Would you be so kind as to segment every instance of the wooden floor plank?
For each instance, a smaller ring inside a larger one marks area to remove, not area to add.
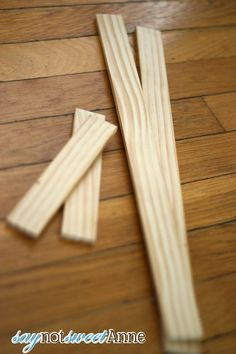
[[[236,109],[236,93],[227,93],[229,94],[224,94],[220,95],[205,97],[205,100],[208,105],[212,111],[218,119],[224,128],[228,131],[235,130],[236,128],[236,117],[235,113]]]
[[[31,118],[55,115],[61,115],[74,112],[75,107],[80,107],[87,110],[103,109],[114,107],[110,87],[106,72],[98,72],[61,76],[49,78],[35,79],[4,83],[0,83],[0,123],[18,120],[25,120]],[[170,87],[170,94],[172,99],[179,99],[183,98],[220,93],[236,90],[236,83],[232,74],[236,69],[236,61],[234,56],[233,58],[211,59],[192,62],[178,63],[172,63],[167,65],[168,73],[168,79]]]
[[[77,259],[10,274],[1,277],[0,285],[1,289],[0,296],[3,316],[7,319],[1,323],[1,333],[6,336],[20,328],[24,331],[30,322],[32,328],[44,328],[51,323],[59,323],[67,318],[66,322],[71,323],[71,317],[78,315],[82,318],[87,315],[94,316],[94,311],[104,308],[115,307],[117,303],[136,301],[141,298],[146,298],[153,294],[153,289],[147,263],[146,254],[142,245],[135,245],[96,255],[86,258],[86,261]],[[209,272],[205,269],[200,279],[196,280],[196,290],[207,338],[231,331],[236,329],[235,302],[235,272],[226,276],[218,276],[210,278],[212,268],[208,267]],[[224,260],[222,258],[219,264],[219,271]],[[207,238],[200,241],[205,242],[207,248]],[[74,297],[75,291],[81,295]],[[216,255],[210,259],[214,262]],[[27,311],[24,310],[27,303]],[[96,290],[96,297],[93,295]],[[133,276],[129,276],[131,271]]]
[[[234,173],[236,172],[236,159],[234,154],[236,141],[236,132],[229,133],[190,139],[177,142],[177,149],[182,183],[191,182],[212,177]],[[16,202],[17,198],[22,195],[44,169],[47,164],[41,162],[41,164],[21,166],[0,171],[0,198],[2,207],[1,218],[5,215]],[[109,198],[127,194],[132,192],[131,182],[129,177],[125,155],[123,150],[107,152],[104,156],[101,193],[102,198]],[[47,157],[47,150],[43,150],[43,160]],[[54,150],[57,154],[59,147],[55,146]]]
[[[154,354],[161,354],[162,343],[162,339],[160,335],[160,321],[156,310],[156,306],[152,298],[145,298],[133,302],[118,304],[114,307],[106,308],[96,312],[96,316],[91,317],[90,313],[82,317],[78,316],[73,317],[52,323],[47,326],[47,330],[52,331],[64,329],[65,333],[69,332],[73,328],[82,328],[87,332],[97,332],[101,331],[105,328],[113,328],[116,330],[124,330],[129,331],[131,328],[135,331],[144,331],[147,336],[147,342],[140,346],[129,346],[120,344],[119,346],[114,345],[107,348],[106,346],[98,347],[93,347],[86,345],[82,346],[84,354],[105,353],[119,354],[121,349],[124,354],[143,354],[147,353]],[[235,330],[216,337],[208,338],[203,345],[204,353],[213,354],[235,354],[236,345],[235,337],[236,339]],[[49,345],[47,346],[39,346],[34,349],[39,353],[54,354],[54,347]],[[8,351],[9,347],[9,336],[2,337],[1,343],[3,350]],[[19,346],[10,346],[11,353],[15,354],[19,353]],[[70,346],[70,353],[74,354],[78,353],[78,346]],[[64,354],[64,346],[57,346],[57,354]],[[42,326],[36,329],[43,332],[46,328]]]
[[[0,45],[0,54],[1,62],[0,81],[20,80],[32,78],[71,74],[104,70],[105,66],[98,37],[91,37],[56,40]],[[236,27],[195,30],[190,30],[163,32],[162,35],[165,47],[166,62],[170,63],[194,60],[228,57],[236,55]],[[131,45],[135,43],[134,36],[130,37]]]
[[[72,125],[72,115],[62,116],[18,122],[14,124],[5,124],[0,126],[1,141],[0,142],[0,149],[2,152],[0,165],[0,169],[33,163],[47,161],[51,160],[67,141],[71,135]],[[187,138],[202,135],[219,133],[223,130],[200,97],[195,99],[181,100],[172,102],[172,108],[174,120],[175,135],[177,139]],[[120,132],[117,132],[109,141],[105,150],[110,151],[123,148]],[[107,120],[113,124],[118,125],[117,116],[114,109],[98,111],[105,115]],[[7,144],[10,139],[11,144]],[[27,139],[24,138],[27,134]]]
[[[123,3],[135,1],[133,2],[143,1],[141,0],[118,0],[120,1],[114,0],[62,0],[11,0],[1,0],[0,7],[0,9],[11,9],[28,8],[41,7],[58,6],[62,6],[83,5],[91,4],[118,3]]]
[[[195,228],[231,220],[236,217],[235,210],[235,190],[236,176],[235,174],[189,183],[183,185],[183,189],[186,215],[188,228]],[[1,186],[0,201],[2,206],[0,216],[2,219],[6,216],[20,198],[27,190],[34,180],[38,177],[45,167],[45,164],[40,164],[18,168],[13,168],[9,170],[1,171],[0,176]],[[104,159],[101,189],[101,197],[104,199],[132,193],[132,188],[129,176],[127,172],[127,166],[126,162],[122,156],[121,151],[107,155]]]
[[[136,25],[141,25],[161,30],[217,26],[236,24],[235,5],[234,1],[227,1],[214,0],[210,2],[206,0],[194,0],[190,2],[186,0],[184,1],[165,1],[136,3],[134,7],[133,3],[78,6],[71,7],[45,8],[2,11],[0,18],[0,43],[19,42],[26,41],[84,36],[93,35],[97,34],[97,30],[95,24],[95,15],[99,13],[123,14],[129,32],[133,32]]]

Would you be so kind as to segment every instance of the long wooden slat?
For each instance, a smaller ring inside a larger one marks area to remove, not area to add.
[[[91,73],[79,74],[28,80],[4,83],[0,83],[0,123],[9,122],[47,116],[68,114],[74,112],[74,107],[79,106],[91,111],[101,109],[112,108],[114,105],[109,88],[109,85],[106,73],[102,71]],[[168,64],[168,75],[170,82],[170,93],[171,99],[178,99],[226,92],[236,90],[236,83],[232,74],[236,69],[236,62],[235,57],[220,59],[212,59],[181,63],[174,63]]]
[[[165,61],[163,47],[160,32],[142,27],[137,27],[137,37],[142,85],[144,97],[149,111],[150,123],[156,138],[156,151],[159,155],[163,172],[165,179],[169,197],[171,203],[173,216],[175,223],[176,236],[179,242],[180,254],[183,258],[185,264],[186,280],[194,300],[194,292],[189,258],[187,246],[187,239],[180,181],[174,133],[167,78]],[[166,333],[165,344],[166,352],[198,353],[199,351],[199,343],[195,343],[170,340]],[[195,302],[194,310],[197,314],[197,305]],[[199,318],[200,323],[200,314]]]
[[[48,39],[79,37],[95,35],[97,34],[94,18],[97,13],[123,14],[129,32],[133,32],[138,24],[156,29],[163,30],[218,26],[236,24],[235,5],[235,1],[224,1],[214,0],[210,2],[207,0],[196,0],[190,1],[186,0],[180,1],[175,1],[142,2],[134,4],[135,3],[115,4],[91,5],[38,9],[25,9],[9,11],[1,11],[0,16],[0,43],[19,42]]]
[[[98,37],[91,37],[56,40],[0,45],[0,54],[1,62],[0,81],[6,81],[71,74],[104,70],[105,66]],[[236,45],[233,44],[236,38],[236,27],[222,28],[198,30],[169,31],[161,34],[165,45],[166,63],[175,63],[185,61],[236,56]],[[132,45],[136,44],[132,35],[130,39]]]
[[[99,155],[76,187],[72,191],[65,202],[63,214],[62,229],[61,233],[63,238],[78,241],[80,240],[85,242],[94,243],[97,237],[98,212],[100,188],[100,184],[102,163],[102,156]],[[84,122],[92,117],[96,117],[105,120],[105,116],[80,109],[76,109],[74,118],[73,133],[75,134],[81,127]]]
[[[49,221],[65,200],[73,188],[85,173],[88,168],[101,151],[109,138],[117,131],[115,126],[96,117],[90,117],[81,127],[73,136],[28,192],[10,214],[7,219],[10,224],[18,228],[33,237],[37,237],[41,232]]]
[[[236,118],[235,114],[236,108],[236,93],[232,91],[232,93],[225,94],[206,97],[204,98],[206,102],[212,111],[218,119],[226,131],[236,130]]]
[[[156,290],[158,292],[165,329],[169,339],[195,339],[201,337],[201,330],[192,295],[185,278],[184,264],[179,253],[178,242],[175,236],[175,230],[160,164],[155,149],[153,141],[153,132],[145,105],[139,80],[124,24],[121,16],[97,15],[97,20],[110,76],[129,161],[132,176],[147,246]],[[181,302],[184,296],[186,303]]]

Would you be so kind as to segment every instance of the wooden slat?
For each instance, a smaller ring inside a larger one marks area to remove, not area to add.
[[[99,317],[99,312],[112,309],[112,322],[116,325],[114,318],[115,308],[122,303],[131,303],[135,301],[136,307],[139,307],[139,301],[154,295],[143,245],[133,245],[102,253],[83,259],[74,259],[24,271],[10,274],[2,275],[0,284],[1,288],[0,298],[1,302],[1,313],[6,319],[0,323],[1,336],[10,336],[17,330],[27,331],[28,323],[31,323],[31,327],[44,329],[55,325],[54,331],[62,322],[72,326],[75,320],[83,322],[86,317],[91,320],[94,316],[95,310]],[[212,270],[208,266],[208,271],[204,270],[201,278],[196,283],[196,287],[207,338],[232,331],[236,327],[235,304],[236,277],[234,273],[224,276],[208,278]],[[213,264],[216,257],[220,260],[221,255],[210,258]],[[204,242],[207,249],[207,239],[202,238],[201,242]],[[225,260],[221,260],[219,265],[223,265]],[[75,297],[75,292],[81,295]],[[99,325],[104,326],[103,321]],[[27,304],[27,311],[24,310]],[[156,313],[153,306],[153,313]],[[150,316],[149,311],[146,316]]]
[[[10,214],[7,219],[10,224],[33,237],[38,237],[43,229],[65,200],[65,199],[83,176],[94,160],[102,150],[110,136],[114,134],[116,130],[115,126],[100,119],[100,117],[90,117],[73,136],[63,148],[60,152],[23,198],[16,206]]]
[[[97,13],[106,13],[117,14],[122,13],[126,21],[129,32],[133,32],[136,25],[141,25],[161,30],[168,29],[177,29],[229,25],[236,24],[235,5],[235,1],[227,1],[214,0],[210,3],[206,0],[195,0],[191,1],[186,0],[182,1],[166,1],[135,3],[135,7],[133,3],[98,5],[87,5],[82,6],[35,9],[8,11],[1,11],[0,18],[0,42],[5,43],[49,39],[96,35],[97,31],[94,19]]]
[[[178,248],[178,241],[175,235],[175,227],[167,192],[162,173],[160,160],[156,153],[155,138],[153,127],[150,123],[150,117],[146,109],[139,80],[124,24],[121,16],[97,15],[97,20],[103,47],[109,71],[125,144],[140,214],[153,275],[155,288],[157,292],[166,333],[169,339],[196,339],[201,337],[201,330],[193,296],[188,280],[185,276],[185,263]],[[166,298],[166,292],[172,295]],[[173,262],[170,261],[170,254],[173,258]],[[185,304],[181,301],[185,297]]]
[[[4,83],[0,83],[0,122],[8,122],[18,120],[24,120],[30,118],[73,113],[76,106],[80,106],[84,109],[92,111],[98,109],[112,108],[114,106],[111,96],[110,89],[106,73],[100,72],[70,75],[48,78],[36,79]],[[170,94],[172,99],[177,99],[209,94],[222,93],[236,89],[236,83],[232,74],[236,69],[236,63],[235,56],[231,58],[202,60],[193,62],[177,63],[168,64],[168,79],[170,83]]]
[[[83,177],[72,191],[66,200],[64,207],[61,233],[63,238],[78,241],[80,240],[86,242],[92,243],[96,242],[97,234],[98,213],[100,190],[101,171],[102,163],[102,156],[100,154],[93,163]],[[84,122],[92,117],[96,117],[102,120],[105,120],[105,116],[79,109],[76,109],[74,118],[73,131],[74,134],[80,129]]]
[[[1,62],[0,81],[6,81],[71,74],[96,71],[105,69],[105,65],[102,54],[98,37],[89,37],[85,38],[81,38],[24,43],[0,45],[0,54]],[[162,36],[165,46],[166,62],[170,63],[193,60],[228,57],[236,55],[236,45],[233,44],[236,38],[236,27],[231,28],[223,28],[195,30],[172,31],[163,33]],[[133,46],[135,42],[133,35],[130,39]]]
[[[171,203],[172,215],[175,226],[175,235],[179,244],[179,257],[181,257],[184,263],[185,280],[189,287],[189,293],[192,294],[192,303],[189,303],[189,312],[192,312],[192,321],[197,318],[196,323],[199,327],[201,322],[194,293],[190,263],[187,245],[187,239],[184,212],[176,149],[173,122],[170,101],[163,45],[160,32],[150,29],[142,27],[137,27],[137,37],[140,67],[142,85],[144,97],[149,113],[150,124],[155,135],[156,151],[159,157],[167,189],[168,196]],[[190,354],[200,353],[199,342],[190,342],[185,338],[186,342],[177,338],[171,340],[167,333],[164,333],[165,339],[164,343],[166,352],[178,352]],[[196,332],[200,329],[196,326]],[[184,306],[188,306],[185,302]]]
[[[59,116],[20,122],[13,124],[5,124],[0,126],[0,131],[1,137],[0,146],[1,154],[0,169],[33,163],[51,160],[55,155],[64,145],[71,135],[72,119],[72,115],[66,116]],[[177,139],[193,137],[200,135],[214,134],[223,130],[219,124],[210,112],[205,103],[199,98],[185,100],[173,101],[172,105],[175,133]],[[110,151],[123,148],[120,132],[110,139],[105,149],[106,151]],[[103,114],[110,123],[117,124],[117,117],[114,109],[98,111]],[[184,169],[184,158],[188,158],[187,150],[181,163]],[[181,148],[180,153],[180,159],[183,152]],[[224,155],[228,156],[227,151]],[[200,140],[204,144],[204,140]],[[11,140],[11,144],[7,143]]]
[[[216,116],[222,125],[227,131],[236,130],[236,118],[235,114],[236,106],[236,93],[234,92],[232,93],[224,94],[220,95],[205,97],[205,100],[212,111]]]

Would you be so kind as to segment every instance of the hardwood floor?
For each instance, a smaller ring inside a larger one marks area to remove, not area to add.
[[[236,354],[236,344],[236,148],[236,2],[232,0],[181,0],[137,1],[87,0],[1,0],[0,5],[0,253],[0,311],[2,320],[0,324],[1,354],[19,353],[22,348],[12,345],[10,339],[18,329],[27,332],[69,330],[89,332],[106,329],[144,331],[148,337],[144,345],[133,346],[121,345],[97,346],[93,345],[69,346],[69,353],[159,354],[162,349],[160,318],[154,298],[154,292],[144,243],[120,132],[110,140],[103,155],[102,181],[98,241],[94,247],[60,239],[61,212],[53,220],[38,241],[32,241],[6,225],[4,218],[66,142],[72,131],[72,118],[75,107],[96,111],[105,115],[110,122],[118,124],[95,21],[96,13],[119,13],[123,15],[130,35],[130,40],[135,52],[136,44],[133,34],[136,25],[146,25],[163,31],[169,82],[191,257],[196,291],[205,333],[203,352],[209,354]],[[34,353],[65,354],[64,345],[37,345]]]

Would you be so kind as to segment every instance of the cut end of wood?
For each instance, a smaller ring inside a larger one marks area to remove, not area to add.
[[[97,239],[97,237],[91,237],[88,235],[82,236],[84,235],[78,235],[77,233],[73,234],[72,233],[68,233],[68,231],[63,231],[63,229],[62,228],[61,236],[62,238],[67,240],[69,241],[78,242],[82,242],[84,243],[92,246],[96,244],[95,243]]]
[[[20,232],[23,233],[30,238],[35,239],[37,239],[41,231],[39,230],[28,228],[24,225],[22,225],[17,221],[19,220],[15,220],[12,212],[6,219],[7,224],[12,227],[16,229]]]

